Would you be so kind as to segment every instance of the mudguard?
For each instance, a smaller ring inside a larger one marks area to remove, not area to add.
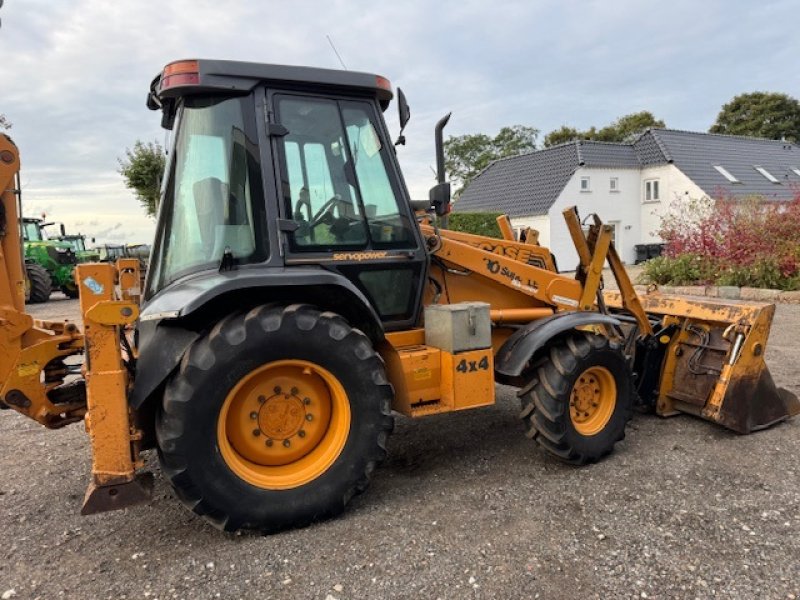
[[[526,366],[537,353],[546,346],[552,338],[577,327],[592,325],[607,325],[616,326],[620,325],[620,321],[614,317],[600,313],[588,311],[575,311],[555,314],[551,316],[531,322],[518,330],[507,339],[495,356],[495,373],[502,379],[510,380],[521,376]]]
[[[214,305],[214,311],[225,311],[244,308],[239,294],[237,303],[230,307],[231,294],[247,293],[251,306],[262,302],[281,301],[281,289],[293,288],[287,297],[294,300],[286,303],[312,302],[327,310],[334,310],[358,326],[373,340],[383,338],[383,327],[377,314],[363,293],[344,277],[336,273],[319,269],[297,268],[249,270],[243,269],[230,273],[208,272],[177,283],[160,292],[143,306],[137,326],[137,347],[139,354],[133,386],[129,396],[129,405],[135,409],[140,408],[145,401],[165,380],[176,367],[189,347],[212,323],[203,321],[208,317],[203,309]],[[321,299],[314,303],[312,294]],[[302,287],[309,293],[303,294]]]

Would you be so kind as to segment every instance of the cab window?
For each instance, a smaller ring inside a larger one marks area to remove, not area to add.
[[[279,121],[289,132],[278,141],[281,169],[282,192],[288,213],[299,227],[291,236],[290,244],[293,251],[321,251],[346,248],[408,248],[414,243],[408,219],[400,208],[398,195],[392,187],[387,168],[388,160],[370,113],[369,103],[282,95],[276,99],[276,110]]]

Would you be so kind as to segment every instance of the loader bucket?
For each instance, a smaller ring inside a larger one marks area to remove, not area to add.
[[[667,416],[680,412],[689,413],[720,424],[741,434],[763,429],[800,413],[800,402],[794,394],[776,386],[764,360],[766,346],[775,309],[773,304],[705,298],[697,299],[651,293],[639,297],[650,318],[658,318],[661,326],[654,344],[666,346],[659,379],[649,392],[659,415]],[[620,306],[619,294],[607,293],[606,298],[610,306]]]

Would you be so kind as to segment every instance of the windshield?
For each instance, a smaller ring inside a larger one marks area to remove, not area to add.
[[[23,224],[23,237],[25,241],[42,241],[43,239],[41,231],[38,222],[26,221]]]
[[[73,251],[78,252],[84,252],[85,250],[84,240],[81,238],[68,238],[60,240],[69,244]]]
[[[227,249],[238,264],[264,260],[266,256],[264,204],[253,109],[251,97],[237,98],[191,98],[185,99],[175,138],[175,144],[159,217],[152,267],[148,283],[148,293],[153,293],[185,274],[204,269],[218,267]]]

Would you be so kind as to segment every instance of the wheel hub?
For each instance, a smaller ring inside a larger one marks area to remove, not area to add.
[[[226,420],[226,436],[234,450],[242,457],[255,465],[268,466],[288,465],[303,458],[315,449],[328,432],[334,400],[329,387],[319,369],[287,361],[283,364],[265,367],[249,377],[245,384],[232,394]]]
[[[582,435],[590,436],[598,433],[607,425],[614,411],[616,404],[617,388],[615,378],[607,368],[593,365],[580,374],[573,385],[570,396],[570,419],[575,430]]]
[[[575,414],[575,420],[580,421],[584,421],[589,418],[596,410],[599,405],[601,399],[600,390],[600,385],[596,377],[592,374],[585,374],[580,376],[573,389],[571,401],[571,405]]]
[[[302,398],[288,394],[276,394],[268,398],[262,405],[258,413],[258,424],[260,431],[270,439],[279,440],[288,439],[298,434],[306,422],[306,411]]]

